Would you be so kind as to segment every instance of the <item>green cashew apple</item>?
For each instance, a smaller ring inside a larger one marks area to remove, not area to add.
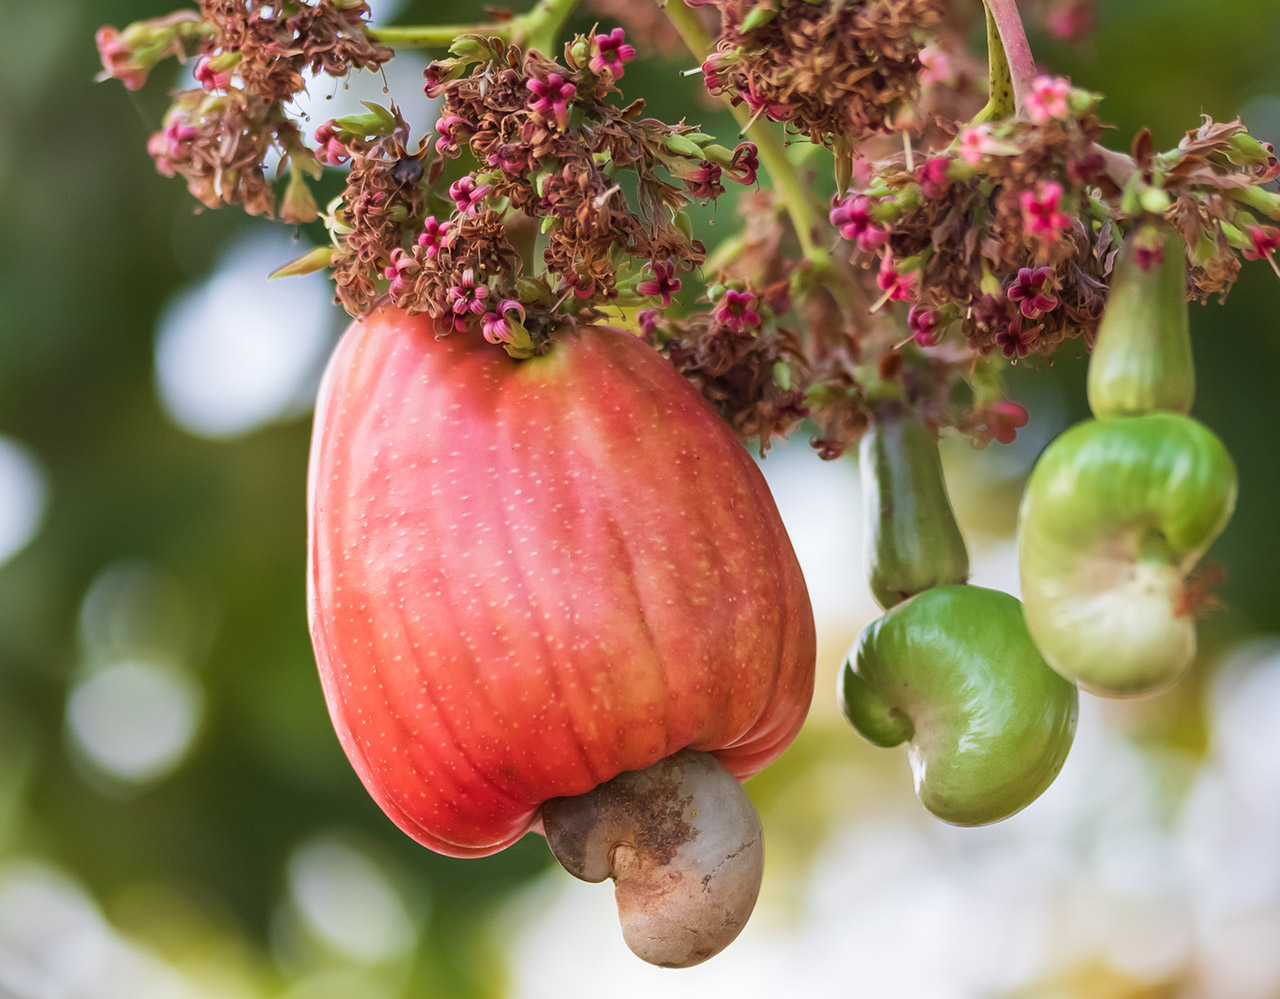
[[[1196,420],[1173,413],[1154,413],[1142,416],[1092,420],[1074,426],[1054,441],[1039,459],[1026,488],[1019,516],[1019,556],[1024,609],[1029,630],[1049,664],[1090,692],[1112,697],[1149,693],[1175,682],[1190,666],[1196,649],[1194,620],[1185,577],[1226,524],[1234,508],[1237,487],[1235,466],[1220,440]]]
[[[897,402],[882,404],[860,445],[860,463],[866,530],[866,572],[871,592],[880,606],[887,609],[907,598],[937,585],[965,583],[969,573],[968,555],[945,488],[936,437],[925,425],[913,417]]]
[[[1163,223],[1141,225],[1127,241],[1117,261],[1111,291],[1100,325],[1088,370],[1087,391],[1091,411],[1098,417],[1142,415],[1160,410],[1188,414],[1193,401],[1195,386],[1187,303],[1187,265],[1183,241],[1175,230]]]
[[[885,748],[907,742],[918,798],[931,813],[951,824],[970,826],[994,822],[1016,813],[1036,799],[1056,777],[1071,746],[1077,721],[1077,689],[1049,668],[1028,634],[1019,601],[1006,593],[959,584],[930,589],[893,608],[863,631],[841,670],[839,697],[844,716],[869,741]]]

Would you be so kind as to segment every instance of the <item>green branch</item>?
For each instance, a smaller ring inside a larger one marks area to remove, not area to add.
[[[506,21],[461,25],[443,25],[371,27],[366,30],[367,35],[374,41],[395,47],[408,48],[447,48],[458,38],[465,35],[479,35],[499,38],[548,55],[553,55],[558,36],[576,6],[577,0],[542,0],[530,11]]]

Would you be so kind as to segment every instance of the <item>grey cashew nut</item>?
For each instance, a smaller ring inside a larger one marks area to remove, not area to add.
[[[615,895],[624,938],[633,953],[650,963],[666,967],[689,967],[712,957],[737,937],[755,905],[763,870],[763,837],[758,817],[741,784],[708,753],[683,750],[643,770],[625,772],[580,797],[550,799],[542,808],[543,825],[551,851],[568,872],[587,882],[615,881]]]

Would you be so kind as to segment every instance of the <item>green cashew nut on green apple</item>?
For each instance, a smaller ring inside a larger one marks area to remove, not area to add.
[[[1187,415],[1195,392],[1186,302],[1186,262],[1182,240],[1162,223],[1147,223],[1135,229],[1121,255],[1088,374],[1088,397],[1097,419],[1078,424],[1054,441],[1039,459],[1026,488],[1019,516],[1019,561],[1025,613],[1030,632],[1049,663],[1064,676],[1096,695],[1123,697],[1153,692],[1174,683],[1192,665],[1196,643],[1192,601],[1187,594],[1186,576],[1229,521],[1236,500],[1236,471],[1224,445],[1207,429]]]
[[[1194,617],[1185,590],[1185,576],[1227,524],[1236,502],[1236,471],[1226,448],[1211,432],[1193,419],[1170,412],[1087,421],[1064,432],[1041,456],[1026,488],[1019,517],[1019,556],[1024,609],[1030,632],[1050,665],[1088,691],[1111,697],[1149,693],[1175,682],[1191,664],[1196,648]]]
[[[839,696],[844,717],[870,742],[885,747],[906,743],[920,803],[939,818],[956,825],[980,825],[1004,819],[1032,803],[1056,777],[1071,746],[1077,721],[1078,691],[1045,663],[1028,633],[1018,599],[1004,593],[969,585],[932,588],[893,608],[863,631],[841,670]]]
[[[866,569],[869,587],[878,604],[886,609],[913,595],[939,585],[965,583],[970,572],[967,551],[946,492],[936,437],[923,423],[911,416],[899,402],[880,403],[859,448],[866,532]]]

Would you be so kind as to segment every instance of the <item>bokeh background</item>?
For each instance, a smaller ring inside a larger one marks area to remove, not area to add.
[[[841,722],[833,698],[842,651],[876,612],[862,581],[858,479],[853,461],[822,464],[800,443],[774,450],[764,464],[811,581],[822,646],[813,720],[780,762],[748,785],[767,827],[769,864],[759,909],[738,943],[708,965],[678,974],[641,967],[619,940],[608,887],[583,885],[557,870],[536,836],[486,861],[456,861],[429,854],[398,832],[363,793],[329,728],[305,628],[304,489],[311,394],[342,323],[321,277],[267,283],[267,272],[306,249],[306,237],[229,211],[196,214],[181,183],[154,175],[145,148],[179,70],[167,66],[141,94],[95,83],[94,29],[167,12],[161,0],[0,0],[0,974],[2,999],[397,999],[401,997],[790,996],[1265,999],[1280,997],[1280,445],[1280,280],[1261,263],[1249,267],[1224,306],[1193,310],[1199,416],[1224,438],[1241,468],[1240,510],[1209,558],[1227,568],[1223,609],[1202,624],[1202,655],[1191,678],[1154,700],[1104,704],[1084,697],[1079,739],[1059,782],[1028,810],[996,827],[961,831],[930,820],[913,800],[904,754],[871,748]],[[1101,93],[1120,148],[1146,123],[1167,148],[1205,112],[1222,121],[1241,113],[1256,135],[1280,144],[1280,6],[1272,0],[1126,0],[1101,4],[1098,30],[1083,43],[1032,35],[1041,63]],[[1010,384],[1033,418],[1015,445],[977,452],[957,441],[945,446],[952,491],[981,583],[1017,592],[1011,537],[1021,482],[1040,447],[1085,411],[1082,358],[1064,355],[1051,367],[1013,370]],[[677,75],[691,59],[629,65],[625,83],[663,118],[687,114],[727,137],[735,128]],[[343,90],[321,82],[298,109],[317,123],[357,100],[382,98],[380,75]],[[377,3],[379,19],[465,21],[478,15],[468,2]],[[418,93],[421,63],[406,55],[385,78],[420,128],[431,118]],[[701,216],[711,244],[734,224],[731,203]]]

